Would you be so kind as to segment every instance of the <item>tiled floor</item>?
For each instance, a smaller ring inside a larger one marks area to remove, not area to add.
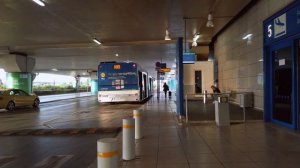
[[[225,168],[300,168],[300,134],[274,125],[261,122],[249,122],[245,124],[236,124],[229,127],[218,127],[214,124],[182,125],[178,124],[175,115],[173,112],[174,105],[172,101],[166,101],[162,100],[159,102],[153,100],[144,106],[144,138],[136,141],[136,152],[137,158],[131,161],[123,162],[123,168]]]

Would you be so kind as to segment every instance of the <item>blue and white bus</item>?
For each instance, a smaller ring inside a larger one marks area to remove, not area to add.
[[[152,96],[153,92],[153,79],[149,76],[147,72],[142,69],[139,65],[135,63],[115,62],[101,62],[98,67],[98,101],[102,103],[115,102],[141,102]]]

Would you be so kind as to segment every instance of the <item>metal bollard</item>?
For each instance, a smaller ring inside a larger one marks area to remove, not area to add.
[[[98,168],[118,168],[119,166],[118,162],[119,160],[119,156],[118,158],[119,153],[118,150],[118,146],[117,139],[113,138],[105,138],[97,141],[97,164]]]
[[[204,90],[203,103],[206,104],[207,102],[207,90]]]
[[[133,116],[135,120],[135,139],[141,139],[142,137],[142,125],[141,112],[137,110],[133,110]]]
[[[122,154],[123,160],[131,160],[135,158],[135,120],[131,118],[129,119],[123,119],[123,149]]]

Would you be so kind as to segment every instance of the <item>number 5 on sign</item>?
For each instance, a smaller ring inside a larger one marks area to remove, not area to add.
[[[271,37],[272,35],[272,25],[268,25],[268,37]]]

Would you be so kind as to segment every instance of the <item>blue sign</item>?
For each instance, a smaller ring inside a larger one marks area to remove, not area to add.
[[[300,33],[300,4],[298,0],[293,6],[290,6],[286,9],[279,12],[268,19],[264,21],[264,44],[267,45],[269,44],[293,35]]]
[[[188,52],[190,53],[183,53],[183,64],[194,64],[195,63],[197,59],[196,58],[196,54],[194,53]]]
[[[127,90],[138,89],[138,79],[137,68],[137,64],[133,63],[102,63],[99,65],[98,76],[99,87],[98,89],[102,91],[113,90]]]

